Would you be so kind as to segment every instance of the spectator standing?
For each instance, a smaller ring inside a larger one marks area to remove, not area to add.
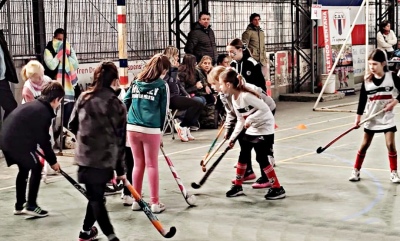
[[[245,31],[242,35],[242,40],[244,44],[246,44],[253,58],[258,62],[259,62],[262,67],[262,72],[265,78],[265,80],[269,80],[268,69],[268,65],[266,56],[265,45],[265,35],[264,31],[260,28],[260,19],[261,21],[260,14],[254,13],[250,15],[250,23]]]
[[[233,39],[226,48],[226,49],[230,57],[233,59],[231,63],[231,67],[235,68],[238,73],[243,76],[245,80],[249,83],[256,85],[258,87],[262,88],[263,91],[266,91],[266,85],[264,77],[261,68],[261,66],[254,58],[253,59],[249,50],[243,43],[240,39]]]
[[[64,116],[62,121],[64,127],[67,127],[70,116],[75,102],[76,96],[74,87],[77,85],[78,80],[76,72],[78,68],[79,63],[76,54],[74,50],[71,46],[69,42],[66,42],[66,49],[65,72],[65,80],[64,87],[65,91],[64,106]],[[64,30],[60,28],[55,30],[53,40],[48,42],[44,52],[44,59],[45,75],[49,76],[51,79],[59,81],[61,84],[62,80],[63,43],[64,35]]]
[[[187,42],[185,48],[185,53],[195,55],[197,62],[200,62],[201,58],[206,55],[210,56],[212,59],[214,65],[217,59],[217,51],[215,37],[214,32],[211,28],[210,21],[211,16],[209,12],[203,11],[199,13],[199,20],[194,25],[192,29],[189,33]]]
[[[4,111],[3,120],[7,117],[9,113],[17,107],[17,103],[15,99],[11,90],[9,82],[16,84],[18,84],[18,80],[15,68],[10,54],[8,50],[7,43],[5,40],[2,30],[0,32],[0,107],[2,107]]]

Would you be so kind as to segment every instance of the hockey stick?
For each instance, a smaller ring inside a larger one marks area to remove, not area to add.
[[[170,238],[174,236],[176,232],[176,229],[173,225],[168,232],[163,228],[161,223],[158,219],[153,213],[146,202],[144,201],[134,188],[129,182],[130,181],[126,180],[125,185],[129,190],[133,196],[136,201],[138,203],[142,210],[147,216],[156,229],[157,229],[162,236],[166,238]]]
[[[189,197],[189,193],[186,190],[183,184],[176,171],[172,162],[169,157],[165,154],[163,147],[160,146],[160,148],[170,169],[181,192],[186,201],[190,206],[194,206],[196,201],[196,199],[195,195],[190,195]]]
[[[215,155],[216,151],[217,153],[218,151],[226,141],[226,139],[224,139],[216,148],[208,157],[203,164],[202,167],[203,172],[206,172],[207,169],[206,168],[207,163],[209,162],[211,158]]]
[[[201,188],[201,187],[206,181],[210,175],[214,170],[216,167],[226,154],[226,153],[232,148],[228,146],[224,151],[212,165],[208,170],[200,181],[199,183],[192,182],[191,184],[192,188],[197,189]],[[239,135],[234,139],[234,142],[236,142],[239,136],[240,136],[244,133],[246,129],[243,129]]]
[[[347,130],[343,133],[337,137],[325,146],[323,147],[318,147],[316,151],[319,155],[321,153],[337,141],[347,134],[353,130],[358,128],[363,124],[368,121],[380,114],[384,112],[384,109],[383,109],[378,112],[374,114],[360,122],[357,126],[354,126]]]
[[[74,187],[88,199],[87,192],[84,188],[71,177],[61,169],[60,168],[60,172]]]
[[[221,126],[220,130],[219,130],[217,135],[213,142],[212,143],[209,149],[203,159],[201,160],[200,165],[201,166],[205,166],[205,164],[204,163],[207,158],[210,154],[216,143],[224,128],[225,127]]]

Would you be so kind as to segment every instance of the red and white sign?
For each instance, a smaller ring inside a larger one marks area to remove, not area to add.
[[[315,19],[317,20],[321,19],[322,13],[322,5],[320,4],[312,4],[311,13],[311,19]]]
[[[345,44],[346,38],[351,28],[350,13],[349,9],[344,9],[340,8],[338,9],[329,9],[328,11],[330,16],[329,17],[330,36],[331,44],[334,45],[340,45]],[[348,42],[349,43],[351,43],[351,35]]]

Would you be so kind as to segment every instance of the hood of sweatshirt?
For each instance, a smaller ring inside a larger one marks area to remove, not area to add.
[[[139,92],[143,94],[153,90],[156,88],[159,88],[166,84],[164,80],[159,78],[159,79],[156,80],[152,82],[146,82],[138,80],[135,81],[136,86],[137,85]]]

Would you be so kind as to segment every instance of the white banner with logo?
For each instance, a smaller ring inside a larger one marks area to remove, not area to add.
[[[350,11],[349,9],[337,8],[329,8],[328,15],[329,13],[329,28],[331,45],[340,45],[344,44],[347,36],[350,31],[351,27]],[[351,43],[351,35],[348,42],[349,43]]]

